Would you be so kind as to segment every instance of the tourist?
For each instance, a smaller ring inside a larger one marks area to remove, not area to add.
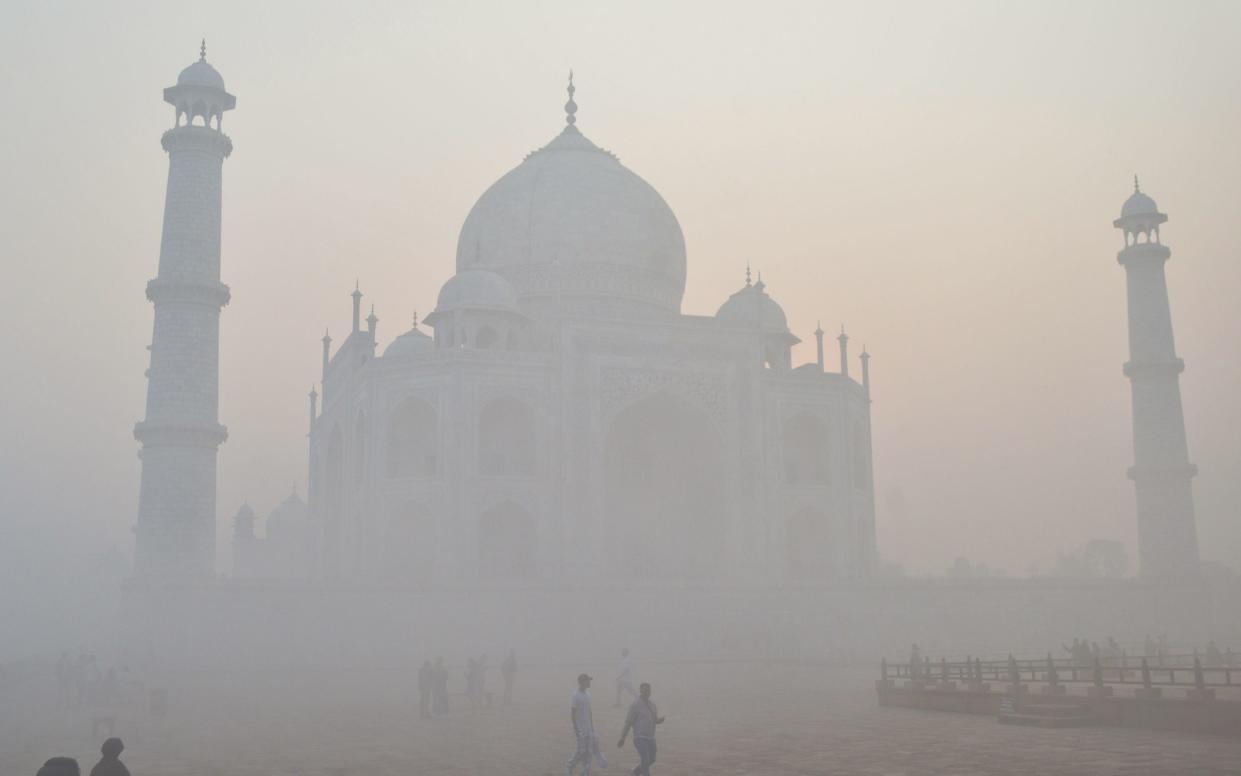
[[[570,713],[575,739],[575,751],[568,764],[568,774],[572,776],[575,767],[580,766],[582,776],[590,774],[593,760],[598,759],[601,766],[606,768],[607,764],[599,749],[598,737],[594,730],[589,689],[593,680],[588,674],[583,673],[578,676],[578,690],[572,695]]]
[[[433,670],[434,683],[432,689],[432,713],[438,715],[447,714],[449,710],[447,687],[448,673],[444,666],[442,657],[438,657]]]
[[[657,706],[650,700],[651,688],[650,683],[641,683],[639,696],[630,706],[617,748],[623,748],[628,733],[632,728],[635,747],[640,757],[640,764],[631,772],[636,776],[650,776],[650,767],[655,763],[657,750],[655,734],[656,726],[664,722],[664,718],[658,715]]]
[[[1205,661],[1204,666],[1211,668],[1220,668],[1224,667],[1224,661],[1223,654],[1214,640],[1211,640],[1206,648]]]
[[[46,761],[37,773],[37,776],[80,776],[80,771],[79,766],[76,760],[68,757],[53,757]]]
[[[104,742],[101,748],[102,757],[90,772],[90,776],[130,776],[126,766],[118,759],[125,746],[119,738],[111,737]]]
[[[434,682],[434,670],[429,660],[425,660],[418,672],[419,718],[431,718],[431,698]]]
[[[621,705],[621,700],[622,692],[627,692],[631,699],[637,699],[637,692],[635,691],[632,679],[632,662],[630,656],[630,652],[628,648],[624,648],[621,653],[622,657],[620,664],[619,674],[616,683],[616,693],[614,707],[618,709]]]
[[[515,650],[511,649],[508,655],[502,663],[500,669],[504,684],[503,704],[506,706],[511,705],[512,697],[512,691],[517,669],[517,664],[515,656]]]
[[[914,681],[918,678],[921,666],[921,654],[919,646],[914,642],[911,647],[910,657],[909,678]]]

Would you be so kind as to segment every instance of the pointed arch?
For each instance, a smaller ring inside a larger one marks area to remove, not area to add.
[[[389,478],[414,477],[434,477],[438,469],[438,415],[431,403],[416,397],[409,397],[399,403],[389,413],[386,426],[387,438],[386,446],[385,473]]]
[[[784,473],[786,484],[805,485],[825,485],[831,482],[830,430],[827,422],[810,412],[802,411],[785,421],[782,432]]]
[[[796,583],[823,582],[833,577],[830,517],[825,510],[815,508],[805,508],[792,513],[786,520],[786,551],[788,579]]]

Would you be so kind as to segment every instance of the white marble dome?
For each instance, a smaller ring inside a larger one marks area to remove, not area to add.
[[[213,88],[225,91],[225,85],[222,77],[217,70],[204,59],[200,59],[181,71],[177,79],[177,86],[195,86]]]
[[[1145,215],[1158,213],[1158,209],[1154,200],[1143,192],[1135,190],[1125,202],[1122,207],[1121,218],[1134,215]]]
[[[445,311],[459,308],[486,309],[513,312],[517,312],[517,295],[511,283],[499,274],[485,269],[465,269],[457,273],[442,286],[437,299],[437,311]]]
[[[675,215],[657,191],[608,152],[595,145],[570,124],[551,143],[528,156],[520,165],[502,177],[481,196],[463,223],[457,250],[457,270],[485,267],[505,275],[522,295],[532,294],[623,298],[663,310],[679,313],[687,273],[683,234]]]
[[[781,306],[765,292],[765,287],[761,280],[758,283],[746,286],[732,295],[719,309],[716,314],[717,319],[731,323],[738,324],[775,332],[788,332],[787,317]]]
[[[399,358],[416,355],[434,349],[434,340],[428,335],[419,330],[416,325],[408,331],[394,339],[383,352],[383,358]]]

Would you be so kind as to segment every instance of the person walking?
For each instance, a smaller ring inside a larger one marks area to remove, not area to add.
[[[568,763],[567,773],[572,776],[575,768],[581,766],[580,776],[589,776],[593,760],[598,758],[602,767],[606,768],[607,764],[599,750],[598,737],[594,730],[589,689],[593,680],[588,674],[583,673],[578,676],[578,689],[572,694],[570,714],[575,738],[575,751]]]
[[[507,706],[511,705],[512,697],[512,691],[517,669],[517,662],[515,656],[515,650],[511,649],[500,667],[501,674],[504,683],[503,700],[503,705]]]
[[[124,745],[120,738],[112,737],[104,742],[101,748],[102,757],[90,772],[90,776],[130,776],[128,769],[118,758],[124,749]]]
[[[656,726],[664,722],[664,718],[658,715],[657,707],[650,699],[652,686],[648,683],[642,683],[639,688],[639,696],[630,706],[617,748],[623,748],[628,733],[632,730],[635,748],[639,755],[641,763],[630,772],[636,776],[650,776],[650,768],[655,763],[657,751],[655,733]]]
[[[623,648],[621,653],[622,657],[620,664],[620,668],[616,684],[616,692],[614,708],[620,708],[622,692],[627,692],[631,699],[636,699],[638,696],[633,684],[632,677],[633,668],[629,648]]]

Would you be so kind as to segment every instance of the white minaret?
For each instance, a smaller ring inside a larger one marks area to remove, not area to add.
[[[1184,364],[1175,351],[1164,265],[1171,251],[1160,242],[1159,226],[1167,220],[1150,197],[1140,191],[1135,175],[1133,194],[1127,199],[1114,226],[1124,232],[1125,246],[1117,258],[1126,271],[1130,360],[1123,367],[1131,383],[1135,465],[1128,471],[1136,486],[1140,573],[1145,577],[1165,579],[1187,579],[1197,574],[1199,557],[1191,482],[1198,469],[1189,462],[1179,383]]]
[[[135,573],[144,577],[212,578],[215,572],[216,492],[217,448],[227,437],[227,431],[218,421],[218,349],[220,309],[230,300],[229,288],[220,282],[221,197],[222,165],[233,146],[221,129],[222,114],[236,105],[218,72],[205,60],[205,42],[199,59],[181,72],[175,85],[164,90],[164,100],[175,107],[175,127],[164,133],[161,144],[170,157],[158,274],[147,286],[147,298],[155,305],[145,420],[137,423],[134,433],[141,446],[142,473],[136,534]]]

